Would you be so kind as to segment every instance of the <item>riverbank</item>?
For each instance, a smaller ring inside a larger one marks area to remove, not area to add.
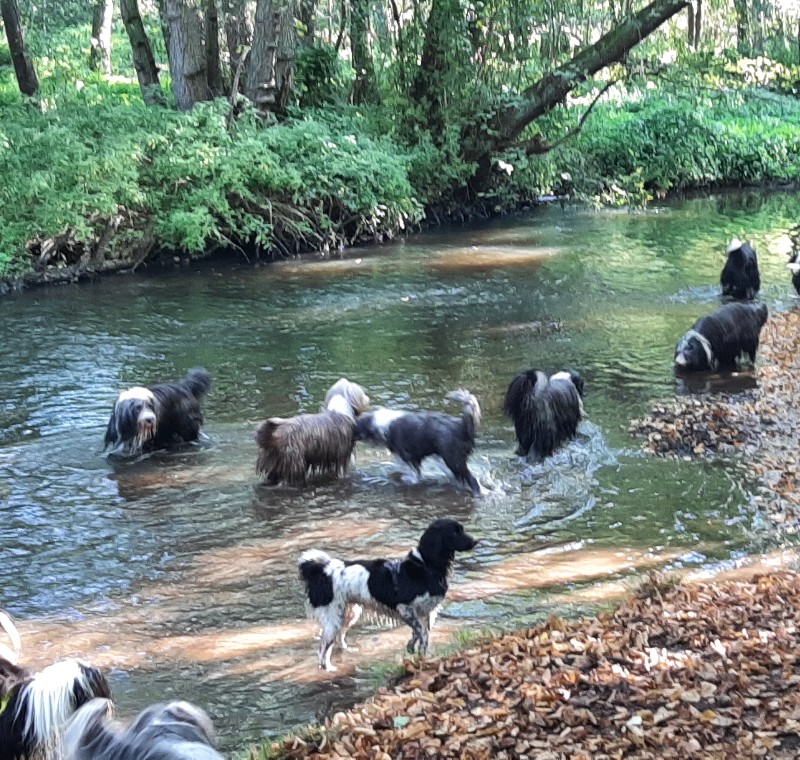
[[[383,689],[369,702],[333,716],[322,728],[309,730],[250,754],[250,758],[411,758],[424,757],[503,758],[658,758],[796,757],[800,743],[800,729],[795,672],[800,650],[795,632],[800,624],[800,575],[785,571],[732,580],[674,586],[670,579],[656,575],[613,613],[578,622],[552,618],[546,624],[502,636],[445,658],[405,663],[406,675],[398,685]]]
[[[596,107],[580,134],[544,155],[500,155],[490,186],[473,198],[467,190],[474,168],[429,133],[418,133],[412,141],[384,109],[311,109],[277,124],[266,124],[248,109],[232,120],[226,99],[196,106],[189,114],[147,107],[133,98],[136,84],[87,79],[82,90],[43,113],[23,103],[2,103],[0,170],[6,179],[0,209],[0,290],[91,278],[108,271],[135,270],[163,260],[193,260],[221,250],[245,261],[287,258],[309,251],[326,255],[358,243],[388,239],[421,225],[503,213],[533,205],[542,196],[568,196],[573,201],[599,205],[640,206],[669,192],[718,187],[792,185],[800,176],[800,100],[755,88],[734,90],[699,107],[691,98],[665,98],[634,87],[618,88]]]
[[[796,455],[800,441],[798,418],[796,380],[800,371],[800,353],[797,348],[800,332],[800,312],[774,312],[762,332],[756,370],[757,387],[740,394],[718,394],[682,397],[669,402],[656,404],[649,415],[631,423],[631,433],[643,437],[642,448],[652,455],[689,459],[734,456],[740,461],[743,475],[761,487],[756,502],[764,517],[783,533],[796,533],[800,524],[800,467]]]

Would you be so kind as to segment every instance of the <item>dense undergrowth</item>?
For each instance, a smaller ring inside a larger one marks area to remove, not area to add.
[[[496,159],[491,188],[474,197],[465,192],[474,167],[465,162],[459,149],[463,125],[454,122],[442,136],[409,124],[404,103],[359,110],[340,101],[295,111],[282,123],[267,122],[245,106],[232,118],[227,100],[198,105],[189,113],[143,106],[135,80],[119,77],[108,81],[86,69],[74,48],[87,30],[66,36],[50,57],[39,56],[43,96],[38,104],[23,102],[16,90],[7,49],[0,46],[0,277],[6,281],[32,270],[119,261],[134,262],[158,249],[198,255],[217,248],[284,256],[306,249],[328,250],[360,240],[387,237],[426,217],[506,211],[534,201],[538,196],[564,193],[597,204],[642,205],[650,198],[672,190],[725,185],[796,182],[800,173],[800,99],[739,75],[729,80],[725,88],[698,85],[708,74],[693,72],[693,87],[659,87],[643,78],[615,87],[595,109],[580,133],[549,152],[529,156],[511,149]],[[555,138],[577,121],[593,94],[589,91],[537,125]]]

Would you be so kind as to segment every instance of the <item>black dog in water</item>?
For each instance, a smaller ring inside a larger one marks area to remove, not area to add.
[[[161,449],[177,443],[196,441],[200,436],[203,419],[200,402],[211,388],[211,376],[203,369],[196,368],[189,370],[186,378],[180,382],[143,387],[138,386],[130,388],[120,393],[115,403],[108,425],[104,441],[106,449],[112,447],[111,454],[136,454]]]
[[[538,460],[550,456],[565,441],[574,437],[583,414],[584,379],[575,371],[555,373],[549,377],[541,370],[531,369],[514,378],[507,389],[502,410],[514,423],[518,446],[516,453],[520,456],[534,455]]]
[[[345,637],[347,631],[360,617],[362,605],[380,614],[409,624],[413,633],[406,649],[412,654],[417,646],[422,655],[427,651],[429,634],[435,615],[446,596],[449,575],[456,552],[472,550],[478,542],[465,532],[461,523],[451,519],[439,519],[432,523],[423,534],[418,545],[402,560],[383,559],[342,561],[314,548],[303,552],[298,561],[300,576],[305,582],[308,601],[314,616],[321,625],[321,644],[319,652],[319,667],[331,671],[336,669],[331,663],[331,650],[337,637],[343,649],[347,648]]]
[[[768,309],[764,303],[745,303],[733,302],[724,305],[712,313],[697,320],[692,329],[682,336],[676,347],[674,362],[677,371],[698,371],[735,370],[740,355],[744,353],[754,363],[760,339],[760,332],[768,317]]]
[[[756,252],[750,244],[734,238],[729,245],[726,252],[728,257],[720,277],[723,297],[741,300],[752,300],[760,289],[760,277]]]

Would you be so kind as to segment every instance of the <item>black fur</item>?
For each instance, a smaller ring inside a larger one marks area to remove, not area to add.
[[[794,241],[794,246],[787,265],[792,273],[792,284],[799,296],[800,294],[800,229],[797,232],[797,237]]]
[[[728,250],[726,263],[721,273],[720,280],[723,296],[740,300],[752,300],[759,291],[761,283],[756,252],[749,243],[733,240]]]
[[[513,422],[518,445],[516,453],[520,456],[533,456],[540,459],[550,456],[564,442],[574,437],[583,414],[582,399],[585,387],[583,378],[576,371],[569,371],[568,377],[561,377],[559,373],[549,377],[542,371],[531,369],[514,378],[507,389],[502,410]]]
[[[112,447],[125,453],[151,452],[180,443],[197,441],[204,421],[200,403],[211,388],[211,376],[202,368],[190,369],[184,381],[150,386],[145,389],[152,394],[152,398],[122,398],[123,394],[129,393],[131,389],[122,393],[116,402],[109,421],[104,441],[104,448]],[[155,432],[140,440],[141,446],[137,445],[137,436],[140,432],[140,418],[143,410],[151,415],[155,422]]]
[[[478,542],[466,533],[460,523],[451,519],[440,519],[430,524],[421,537],[417,548],[401,560],[380,559],[341,561],[317,550],[307,550],[298,560],[300,576],[305,583],[308,601],[322,628],[322,639],[319,657],[319,666],[331,670],[330,651],[337,636],[346,649],[344,638],[347,630],[359,617],[362,605],[405,621],[412,629],[413,634],[407,648],[412,653],[418,645],[421,654],[427,650],[429,629],[436,611],[444,600],[448,587],[448,577],[456,552],[472,550]],[[366,591],[363,582],[366,570]]]
[[[180,702],[153,705],[145,709],[126,727],[111,718],[111,704],[106,700],[93,700],[76,713],[66,731],[64,739],[65,753],[68,760],[223,760],[223,756],[213,748],[214,735],[212,723],[205,712],[188,703]]]
[[[675,349],[675,367],[677,371],[735,370],[740,356],[745,353],[751,362],[755,362],[761,330],[768,318],[768,310],[766,304],[733,302],[724,305],[710,314],[698,319],[691,330],[680,339]],[[702,335],[706,340],[711,353],[710,361],[702,342],[693,332]]]
[[[473,496],[479,496],[483,490],[468,466],[468,459],[474,449],[477,427],[480,421],[480,408],[474,396],[464,391],[458,391],[450,395],[464,404],[462,416],[458,417],[439,412],[393,412],[396,416],[384,425],[381,417],[387,410],[364,414],[356,420],[355,433],[356,440],[368,441],[386,447],[419,474],[422,461],[429,456],[438,455],[459,481],[469,486]]]
[[[35,676],[28,670],[0,656],[0,734],[0,760],[21,760],[25,758],[34,757],[57,739],[58,733],[42,736],[36,734],[33,728],[26,728],[29,720],[33,721],[32,711],[43,708],[32,700],[30,688]],[[74,681],[70,687],[69,703],[64,706],[64,721],[73,712],[94,697],[110,698],[111,692],[107,681],[99,671],[80,662],[79,666],[84,682]],[[52,725],[53,732],[59,732],[64,726]]]

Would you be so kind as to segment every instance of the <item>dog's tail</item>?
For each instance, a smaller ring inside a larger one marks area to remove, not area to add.
[[[513,379],[508,388],[503,403],[503,411],[505,415],[514,420],[534,405],[534,397],[542,393],[549,384],[550,380],[544,372],[535,369],[531,369],[520,374]]]
[[[465,424],[470,432],[470,436],[474,437],[481,420],[481,409],[478,401],[476,397],[466,389],[458,389],[448,394],[448,398],[460,402],[463,406],[462,413]]]
[[[188,371],[187,376],[184,382],[188,389],[196,399],[200,400],[210,391],[212,383],[209,373],[204,368],[193,368]]]
[[[12,644],[12,649],[9,649],[6,645],[0,644],[0,656],[13,664],[17,664],[22,649],[20,636],[11,616],[0,608],[0,628],[6,632]]]

